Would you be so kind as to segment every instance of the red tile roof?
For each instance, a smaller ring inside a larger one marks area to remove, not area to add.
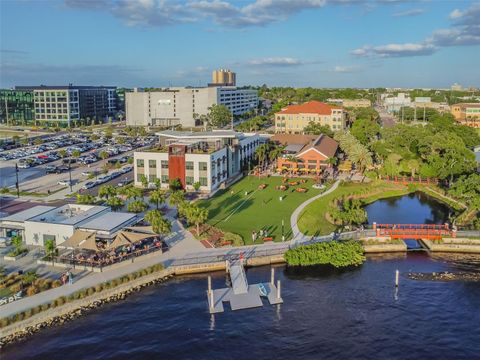
[[[310,149],[314,148],[323,154],[328,157],[333,157],[336,153],[338,148],[338,144],[335,140],[324,134],[316,135],[290,134],[276,134],[270,139],[274,142],[278,142],[284,145],[300,144],[304,146],[297,152],[296,156]]]
[[[331,115],[332,109],[342,109],[342,107],[330,105],[317,101],[311,101],[298,105],[291,105],[285,108],[281,111],[276,114],[294,114],[305,113],[325,115]]]

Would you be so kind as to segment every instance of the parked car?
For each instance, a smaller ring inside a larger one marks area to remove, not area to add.
[[[93,181],[91,182],[87,182],[82,186],[82,190],[83,188],[84,190],[92,188],[97,185],[95,181],[94,183]]]
[[[11,244],[11,239],[7,237],[0,237],[0,248],[4,248],[10,246]]]
[[[61,180],[56,183],[59,185],[65,186],[69,186],[73,183],[69,180]]]

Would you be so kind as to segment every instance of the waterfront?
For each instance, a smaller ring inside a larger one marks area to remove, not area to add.
[[[67,353],[70,359],[123,359],[165,358],[172,359],[245,359],[249,358],[264,359],[273,357],[277,359],[344,358],[442,358],[470,359],[480,352],[477,326],[480,319],[480,283],[413,281],[406,277],[407,272],[456,271],[480,271],[479,257],[442,257],[416,253],[407,255],[371,257],[363,266],[348,272],[333,272],[322,269],[294,272],[278,266],[277,274],[282,283],[284,304],[280,306],[269,306],[238,312],[227,311],[214,317],[209,315],[206,300],[206,275],[178,278],[166,283],[153,286],[131,296],[124,301],[106,306],[63,326],[46,329],[24,342],[11,345],[5,349],[2,359],[63,359]],[[250,268],[247,273],[250,282],[269,281],[269,267]],[[398,268],[402,274],[397,300],[395,299],[394,272]],[[213,279],[214,288],[224,286],[225,277],[224,273],[215,273]]]

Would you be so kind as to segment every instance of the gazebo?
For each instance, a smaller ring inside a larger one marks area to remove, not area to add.
[[[129,246],[136,242],[156,236],[156,234],[152,232],[153,233],[137,233],[129,231],[120,231],[117,235],[114,240],[109,246],[109,248],[114,249],[115,249],[121,246]]]
[[[75,249],[78,248],[88,250],[98,251],[99,250],[96,244],[95,232],[92,232],[80,230],[76,230],[71,237],[64,242],[58,245],[59,248]]]

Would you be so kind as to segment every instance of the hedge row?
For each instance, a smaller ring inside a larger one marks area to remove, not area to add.
[[[62,296],[50,302],[34,307],[11,316],[0,319],[0,328],[2,328],[19,321],[27,319],[34,315],[51,308],[55,308],[64,304],[78,300],[106,290],[114,288],[122,284],[124,284],[147,275],[163,270],[164,266],[161,264],[157,264],[146,268],[123,276],[91,287],[79,290],[67,296]]]

